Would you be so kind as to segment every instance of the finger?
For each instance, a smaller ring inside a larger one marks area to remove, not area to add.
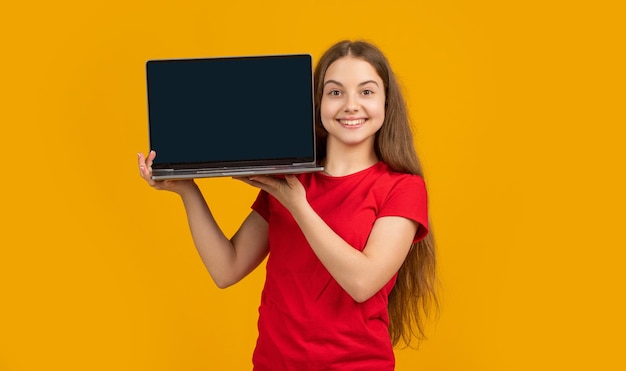
[[[148,182],[150,186],[155,186],[155,182],[151,178],[152,174],[152,170],[150,166],[148,166],[147,162],[143,154],[142,153],[138,153],[138,162],[140,174],[141,177]]]
[[[144,155],[141,153],[137,153],[138,159],[138,165],[141,177],[145,177],[145,173],[146,165]]]
[[[156,151],[152,150],[151,150],[148,155],[147,160],[146,162],[147,166],[151,168],[153,164],[154,160],[156,157]]]
[[[285,174],[285,179],[288,186],[291,188],[299,183],[299,181],[297,177],[293,174],[287,174],[286,176]]]
[[[241,181],[245,183],[254,187],[262,189],[267,190],[266,187],[267,188],[264,184],[257,181],[251,179],[247,177],[233,177],[233,179]]]
[[[250,180],[255,182],[260,183],[268,187],[275,188],[276,188],[280,187],[281,181],[280,179],[271,176],[267,176],[257,175],[258,176],[253,176],[249,177]]]

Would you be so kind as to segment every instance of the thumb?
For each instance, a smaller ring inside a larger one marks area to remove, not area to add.
[[[286,176],[285,174],[285,179],[289,187],[292,188],[298,184],[299,182],[298,178],[293,174],[287,174]]]

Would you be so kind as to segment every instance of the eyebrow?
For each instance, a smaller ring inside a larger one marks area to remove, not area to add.
[[[372,83],[376,85],[376,86],[380,86],[379,85],[376,81],[372,80],[368,80],[358,84],[358,86],[362,86],[368,84],[368,83]],[[335,80],[329,80],[325,82],[324,81],[324,86],[325,86],[330,83],[333,83],[340,86],[343,86],[343,84]]]

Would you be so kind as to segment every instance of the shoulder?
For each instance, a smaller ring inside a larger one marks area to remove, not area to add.
[[[426,186],[423,177],[419,175],[394,171],[385,164],[381,162],[377,166],[376,173],[371,175],[375,179],[372,183],[370,189],[371,195],[377,200],[380,210],[394,210],[417,209],[425,209],[427,206],[427,195]]]
[[[379,217],[386,216],[399,216],[407,218],[417,222],[420,226],[416,235],[415,242],[424,236],[428,230],[428,197],[425,182],[422,176],[414,174],[396,172],[390,169],[385,165],[386,170],[381,177],[381,183],[379,184],[381,192],[378,196],[381,202]]]
[[[377,168],[376,174],[379,185],[390,190],[397,189],[412,189],[415,191],[425,191],[425,182],[422,176],[416,174],[404,173],[395,171],[390,168],[384,162],[380,162]]]

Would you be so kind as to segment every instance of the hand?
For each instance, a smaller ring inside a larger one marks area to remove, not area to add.
[[[174,192],[180,194],[195,185],[193,179],[177,180],[172,180],[156,181],[152,179],[152,165],[156,156],[156,152],[153,150],[149,152],[147,159],[142,153],[138,153],[138,164],[141,177],[152,187],[158,190],[165,190]]]
[[[293,213],[294,209],[303,203],[307,203],[306,196],[306,191],[301,183],[295,175],[286,175],[282,178],[271,176],[255,176],[236,178],[248,184],[266,191],[267,192],[274,197],[284,206]]]

